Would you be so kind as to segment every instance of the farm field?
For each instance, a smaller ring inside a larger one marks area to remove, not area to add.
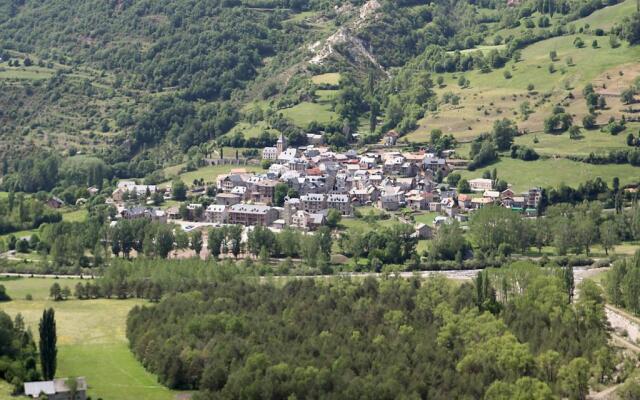
[[[86,208],[82,208],[80,209],[71,211],[63,213],[62,216],[64,221],[69,222],[82,222],[86,220],[88,216],[88,212]]]
[[[35,230],[26,230],[18,231],[1,235],[0,234],[0,239],[5,239],[12,235],[16,237],[17,238],[26,238],[31,237],[34,233],[38,233],[38,230],[33,229]]]
[[[326,85],[338,85],[341,77],[340,73],[326,73],[324,74],[316,75],[311,78],[311,79],[314,84],[321,85],[325,84]]]
[[[276,132],[278,131],[269,129],[265,121],[260,121],[255,124],[251,124],[246,122],[241,122],[239,123],[227,133],[224,135],[227,137],[232,137],[238,133],[241,133],[245,139],[253,138],[257,138],[261,135],[263,131]]]
[[[316,96],[318,96],[319,101],[322,102],[329,102],[333,100],[338,93],[338,90],[316,90]]]
[[[218,175],[230,173],[229,172],[234,169],[244,169],[248,172],[256,172],[263,171],[260,166],[248,165],[215,165],[203,167],[197,170],[184,173],[177,175],[186,183],[190,183],[197,179],[204,179],[205,182],[215,182]],[[175,176],[176,172],[182,166],[172,167],[164,170],[167,177]],[[170,182],[170,181],[163,183],[163,186],[167,186]]]
[[[94,398],[115,399],[173,399],[176,393],[169,390],[158,383],[155,376],[147,372],[135,359],[129,350],[125,335],[126,317],[130,309],[134,306],[144,304],[142,300],[69,300],[61,302],[50,301],[47,297],[50,285],[57,281],[62,286],[68,286],[72,289],[79,280],[65,279],[32,279],[2,280],[8,293],[14,300],[0,305],[0,309],[13,316],[19,312],[23,315],[27,324],[37,336],[38,321],[44,308],[51,307],[55,308],[58,334],[58,367],[57,376],[85,376],[89,385],[89,395]],[[33,300],[25,300],[26,294],[32,294]]]
[[[301,127],[306,127],[310,122],[315,121],[321,123],[326,123],[332,120],[337,120],[338,118],[337,114],[330,110],[330,106],[327,101],[323,102],[322,101],[316,103],[304,102],[296,105],[290,108],[279,110],[278,113],[282,113],[284,117],[291,119],[293,123]]]
[[[55,70],[51,69],[33,66],[27,68],[25,67],[4,67],[0,68],[0,80],[41,80],[50,78],[54,74]]]
[[[383,220],[381,219],[374,222],[368,222],[363,219],[349,218],[344,218],[340,223],[347,231],[355,229],[360,230],[365,233],[378,228],[383,227],[388,227],[400,223],[393,218]]]
[[[640,179],[640,168],[625,164],[618,164],[596,165],[577,162],[565,159],[544,159],[527,162],[506,157],[502,157],[498,162],[484,168],[474,171],[461,171],[462,178],[471,179],[481,177],[484,170],[497,169],[499,179],[503,179],[512,185],[516,191],[523,191],[535,186],[546,187],[556,187],[563,183],[575,187],[581,183],[600,177],[610,185],[614,177],[619,177],[621,184],[636,182]]]
[[[517,137],[514,142],[519,145],[525,145],[534,149],[541,155],[555,155],[559,156],[578,155],[587,155],[591,153],[602,153],[617,149],[627,149],[626,140],[627,133],[632,132],[636,132],[637,128],[630,126],[624,131],[617,135],[612,135],[607,132],[602,132],[599,130],[582,130],[582,138],[575,140],[570,139],[568,133],[561,134],[557,135],[553,134],[528,134]],[[462,154],[468,154],[468,151]],[[538,142],[535,143],[536,138]]]

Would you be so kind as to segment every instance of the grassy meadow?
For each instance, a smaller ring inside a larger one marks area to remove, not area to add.
[[[321,100],[315,103],[303,102],[298,104],[290,108],[279,110],[278,112],[283,114],[285,118],[291,119],[293,123],[301,127],[306,127],[310,122],[315,121],[321,123],[326,123],[338,119],[338,115],[331,110],[330,103],[329,101],[323,101]]]
[[[531,134],[520,136],[515,139],[515,143],[519,145],[525,145],[534,149],[539,155],[560,156],[578,155],[585,156],[594,153],[598,154],[605,153],[615,149],[626,148],[626,141],[627,131],[635,133],[638,130],[629,128],[625,131],[617,135],[612,135],[607,132],[602,132],[599,130],[582,130],[582,138],[578,139],[570,139],[568,133],[560,134]]]
[[[325,74],[316,75],[312,77],[312,81],[314,84],[321,85],[325,84],[326,85],[338,85],[341,77],[340,73],[323,73]]]
[[[95,398],[111,399],[152,400],[173,399],[177,393],[169,390],[157,382],[156,377],[146,371],[129,350],[125,335],[126,317],[130,309],[134,306],[144,304],[142,300],[77,300],[73,299],[61,302],[53,302],[48,299],[49,288],[55,282],[72,289],[79,280],[69,279],[48,279],[28,278],[2,281],[13,301],[0,304],[0,309],[13,316],[20,312],[29,326],[37,336],[37,325],[43,309],[50,307],[55,308],[58,337],[58,377],[77,376],[85,376],[89,385],[89,395]],[[27,293],[32,296],[34,300],[25,300]],[[0,385],[0,400],[5,392]]]
[[[541,159],[536,161],[524,161],[503,157],[497,162],[480,170],[472,171],[460,171],[463,178],[470,179],[481,177],[484,170],[497,169],[498,177],[513,185],[514,189],[518,191],[524,191],[536,186],[547,187],[556,187],[563,183],[567,185],[575,187],[581,183],[600,177],[610,185],[614,177],[619,177],[622,185],[640,180],[640,168],[625,164],[617,164],[597,165],[582,163],[560,158]]]
[[[68,222],[82,222],[86,220],[88,216],[88,212],[86,208],[83,208],[66,212],[65,211],[62,215],[63,221]]]
[[[505,67],[486,73],[475,71],[441,74],[445,83],[435,91],[440,95],[450,92],[460,97],[459,105],[443,104],[437,112],[429,113],[421,120],[419,129],[408,135],[408,140],[421,142],[427,140],[431,130],[437,128],[454,135],[458,140],[467,141],[490,129],[495,119],[508,118],[515,119],[520,128],[532,132],[541,132],[544,120],[550,113],[554,104],[564,102],[578,124],[588,111],[580,91],[589,82],[601,82],[609,90],[627,86],[627,81],[637,76],[637,61],[640,57],[639,46],[629,47],[626,42],[612,49],[607,36],[596,36],[583,33],[552,38],[533,44],[522,50],[522,60],[518,62],[509,61]],[[607,27],[635,7],[635,2],[628,0],[620,4],[600,10],[587,18],[573,22],[577,28],[589,23],[593,27]],[[599,115],[598,122],[603,124],[612,115],[619,118],[622,105],[617,98],[608,99],[610,107]],[[529,101],[532,113],[526,121],[520,114],[520,104]],[[468,87],[460,88],[457,82],[461,75],[470,81]],[[584,41],[585,47],[577,48],[573,42],[579,37]],[[568,101],[564,99],[570,91],[576,99]],[[550,57],[550,51],[555,51],[558,55],[553,62]],[[534,90],[527,91],[528,84],[534,85]],[[591,47],[594,40],[598,42],[598,48]],[[554,72],[549,71],[550,64],[554,65]],[[505,77],[506,70],[511,74],[510,78]],[[626,82],[618,85],[619,79]]]
[[[37,234],[38,230],[33,229],[31,230],[25,230],[13,232],[1,235],[0,234],[0,239],[6,239],[10,236],[12,235],[19,239],[22,238],[28,238],[35,233]]]
[[[436,212],[424,212],[424,213],[417,215],[414,216],[414,218],[416,223],[424,223],[425,225],[432,226],[435,219],[440,214]]]
[[[10,67],[3,65],[0,69],[0,80],[26,80],[33,81],[38,80],[49,79],[55,72],[55,70],[47,68],[34,66],[26,67]]]
[[[197,179],[204,179],[205,182],[215,182],[218,175],[227,174],[232,170],[237,169],[243,169],[249,172],[259,172],[264,170],[260,166],[250,165],[213,165],[204,167],[193,171],[177,174],[182,165],[166,168],[165,173],[167,177],[172,177],[177,175],[185,183],[189,184]],[[164,186],[168,185],[170,181],[163,184]]]
[[[277,133],[277,131],[269,128],[265,121],[260,121],[255,124],[251,124],[247,122],[240,122],[229,131],[225,136],[230,137],[234,137],[237,133],[241,133],[245,139],[253,138],[257,138],[261,135],[263,131]]]
[[[345,218],[341,220],[340,224],[345,231],[355,230],[359,230],[365,233],[383,227],[388,227],[400,223],[393,218],[385,219],[381,219],[371,222],[367,221],[363,219],[351,218]]]

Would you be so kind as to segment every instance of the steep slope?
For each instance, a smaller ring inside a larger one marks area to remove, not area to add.
[[[379,0],[369,0],[357,10],[347,4],[336,11],[341,15],[348,14],[358,14],[347,24],[342,26],[333,34],[324,40],[313,43],[308,48],[314,54],[309,63],[313,65],[325,65],[332,62],[346,61],[359,70],[365,70],[368,68],[374,68],[384,72],[384,68],[379,63],[373,54],[368,50],[364,41],[357,36],[357,32],[372,20],[378,18],[378,12],[381,7]]]
[[[216,104],[226,102],[237,92],[241,92],[267,65],[273,69],[273,60],[277,60],[276,70],[286,68],[290,58],[283,55],[298,51],[309,37],[316,37],[316,33],[288,20],[296,11],[265,3],[270,8],[257,8],[237,2],[200,0],[188,1],[16,1],[2,0],[0,9],[8,11],[0,21],[0,85],[6,95],[0,98],[0,155],[14,158],[37,148],[50,148],[75,151],[115,151],[126,158],[136,154],[142,148],[163,142],[171,127],[185,129],[184,120],[149,123],[146,111],[170,108],[169,104],[185,102],[194,104],[186,114],[197,114],[202,101]],[[182,141],[184,150],[229,129],[237,121],[237,116],[219,118],[216,106],[199,116],[195,130],[202,131],[208,122],[213,128],[199,135],[191,134]],[[173,99],[160,108],[156,104],[162,96]]]
[[[527,100],[535,112],[518,123],[522,129],[539,130],[546,111],[574,91],[574,100],[566,105],[579,120],[584,110],[575,108],[582,84],[599,76],[612,84],[606,75],[636,57],[635,48],[619,47],[609,50],[606,36],[596,36],[595,27],[610,30],[619,16],[629,12],[630,1],[617,5],[583,1],[568,3],[551,16],[540,2],[525,1],[508,5],[502,1],[489,0],[478,3],[465,0],[438,1],[427,4],[417,0],[312,0],[288,1],[264,0],[113,0],[0,1],[0,88],[5,95],[0,97],[0,157],[11,160],[5,174],[17,160],[42,148],[68,154],[93,153],[118,169],[120,176],[147,176],[188,158],[196,161],[219,146],[248,147],[252,155],[282,131],[292,143],[304,144],[308,131],[324,134],[327,143],[337,146],[353,145],[355,132],[363,143],[377,142],[385,132],[393,128],[413,141],[424,142],[434,127],[467,141],[489,129],[494,120],[508,115],[519,119],[520,104]],[[547,46],[556,46],[555,73],[545,73]],[[587,42],[586,48],[571,48],[575,35]],[[333,77],[327,82],[313,78],[328,73]],[[598,48],[587,46],[599,37]],[[458,87],[461,76],[470,82]],[[599,123],[610,116],[603,111]],[[526,88],[532,82],[536,95]]]

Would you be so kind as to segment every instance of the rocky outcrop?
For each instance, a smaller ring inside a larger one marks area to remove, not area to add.
[[[308,48],[313,55],[309,61],[310,64],[323,65],[332,61],[346,61],[358,68],[364,68],[372,66],[384,72],[384,70],[375,57],[368,48],[367,44],[357,36],[357,32],[370,21],[375,18],[381,6],[379,0],[370,0],[356,10],[348,4],[336,9],[336,13],[340,15],[349,14],[358,14],[356,16],[330,36],[324,40],[313,43]]]

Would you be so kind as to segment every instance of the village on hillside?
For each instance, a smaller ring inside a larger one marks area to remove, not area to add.
[[[146,218],[162,222],[177,222],[187,231],[200,227],[229,224],[268,227],[276,230],[288,227],[308,231],[313,231],[326,224],[329,213],[334,209],[343,217],[352,217],[359,207],[375,207],[386,212],[405,211],[437,213],[432,227],[420,223],[416,224],[416,235],[421,238],[431,237],[431,229],[453,220],[465,222],[472,211],[491,204],[500,205],[520,213],[535,214],[541,194],[541,188],[533,188],[523,193],[516,193],[510,188],[496,188],[496,179],[484,177],[465,181],[465,194],[445,177],[467,167],[467,161],[454,158],[454,151],[443,151],[441,156],[427,150],[408,152],[391,149],[395,143],[394,136],[387,136],[384,146],[360,153],[352,149],[339,154],[320,144],[309,145],[297,148],[288,146],[286,138],[281,135],[276,146],[263,148],[262,159],[270,166],[262,173],[248,172],[243,168],[230,169],[230,173],[217,176],[216,182],[202,182],[189,188],[189,198],[201,200],[170,206],[164,209],[145,204],[141,206],[131,199],[150,199],[155,193],[167,200],[175,198],[171,186],[140,185],[130,180],[121,180],[109,200],[117,209],[116,218],[127,219]]]

